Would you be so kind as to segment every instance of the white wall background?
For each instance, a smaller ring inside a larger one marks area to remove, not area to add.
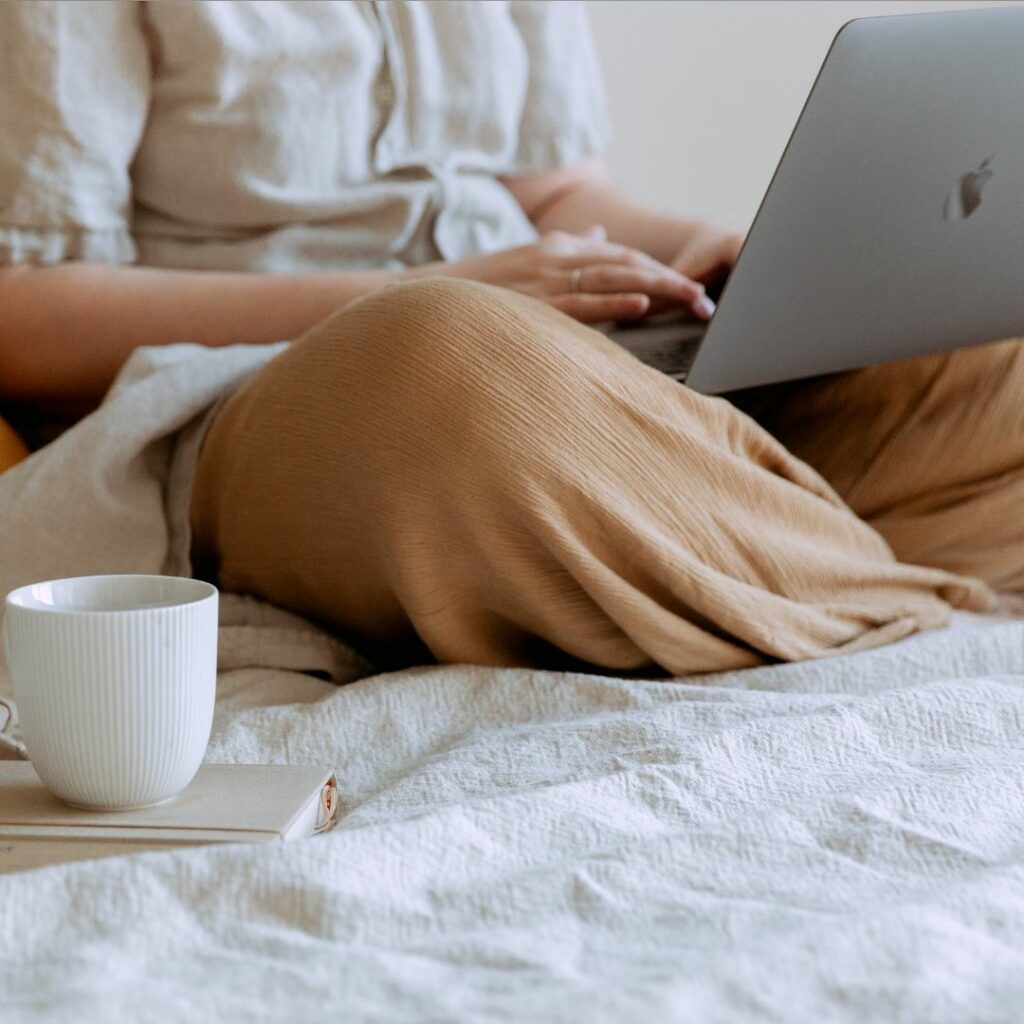
[[[635,195],[675,212],[704,215],[741,228],[748,227],[836,30],[854,17],[988,6],[982,2],[815,2],[786,0],[743,2],[683,2],[679,0],[589,0],[590,19],[604,70],[615,137],[608,158],[614,176]]]

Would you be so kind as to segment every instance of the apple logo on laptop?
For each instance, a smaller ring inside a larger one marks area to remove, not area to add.
[[[994,175],[991,165],[994,155],[985,159],[977,169],[964,174],[946,196],[943,213],[944,218],[948,221],[966,219],[981,205],[983,188]]]

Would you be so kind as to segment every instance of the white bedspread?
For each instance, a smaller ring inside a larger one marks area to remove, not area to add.
[[[291,670],[305,668],[352,680],[366,668],[339,644],[274,609],[231,598],[224,603],[219,708],[209,755],[213,761],[329,764],[339,770],[344,816],[333,833],[279,848],[233,847],[150,854],[0,877],[0,1022],[145,1022],[658,1021],[898,1022],[1019,1024],[1024,1011],[1024,623],[928,633],[888,648],[833,660],[675,682],[455,667],[423,669],[337,686]],[[211,352],[185,347],[137,355],[102,411],[0,479],[0,591],[37,578],[86,572],[177,570],[183,553],[181,505],[173,506],[174,436],[265,354],[245,349]]]
[[[325,836],[279,848],[236,847],[143,855],[0,878],[0,1020],[28,1024],[39,1021],[551,1021],[1020,1022],[1024,1009],[1024,624],[1012,623],[927,634],[885,649],[819,663],[768,668],[680,683],[463,668],[420,669],[338,687],[286,673],[245,669],[224,674],[210,758],[220,761],[323,762],[337,766],[344,800],[341,825]]]

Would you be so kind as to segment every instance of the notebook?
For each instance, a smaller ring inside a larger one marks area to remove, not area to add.
[[[162,805],[133,811],[105,812],[80,810],[63,803],[43,785],[29,762],[0,761],[0,873],[31,869],[49,864],[195,845],[235,842],[260,843],[289,841],[312,836],[329,828],[337,814],[337,781],[331,769],[311,766],[203,765],[192,782],[177,798]]]

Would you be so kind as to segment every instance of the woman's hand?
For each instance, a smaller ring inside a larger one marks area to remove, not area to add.
[[[504,287],[542,300],[583,323],[636,319],[653,310],[681,304],[703,320],[710,316],[714,308],[700,283],[637,250],[609,242],[602,228],[593,228],[581,235],[550,231],[533,244],[445,264],[436,264],[407,271],[406,279],[432,275],[456,276]]]
[[[743,234],[706,221],[694,222],[684,243],[670,263],[671,267],[688,278],[709,287],[722,284],[735,264],[744,240]]]

